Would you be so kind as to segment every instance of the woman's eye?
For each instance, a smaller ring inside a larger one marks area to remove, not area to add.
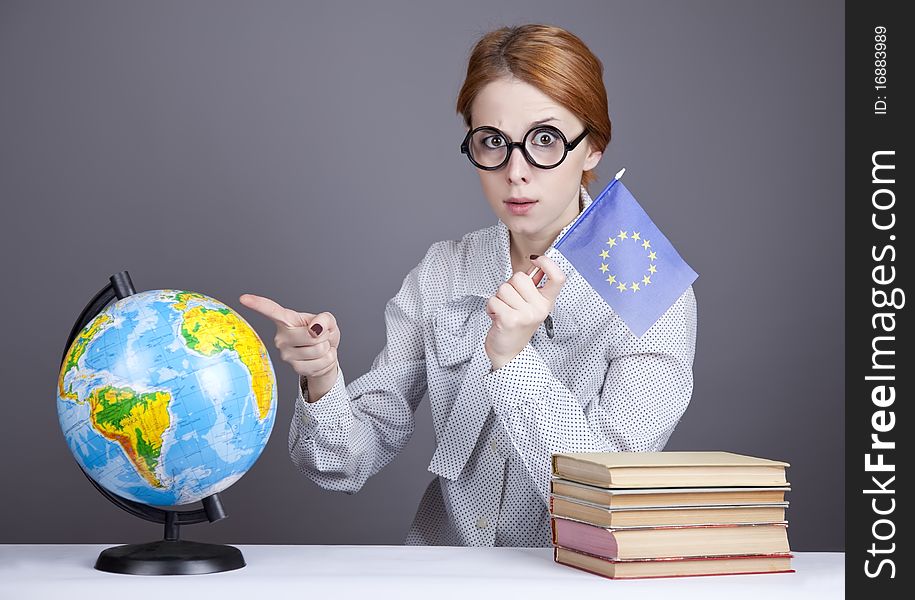
[[[500,148],[504,144],[504,140],[499,136],[490,136],[484,140],[484,145],[490,148]]]
[[[533,137],[535,145],[543,146],[547,146],[553,143],[557,138],[553,133],[546,131],[536,132]]]

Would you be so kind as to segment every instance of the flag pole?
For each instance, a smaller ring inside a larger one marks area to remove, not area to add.
[[[584,210],[576,218],[571,227],[569,227],[564,235],[557,241],[555,245],[558,246],[569,233],[574,230],[580,220],[587,214],[588,210]],[[528,273],[528,277],[532,279],[540,272],[540,268],[536,266]],[[620,179],[627,168],[623,168],[617,172],[614,178],[614,182]]]

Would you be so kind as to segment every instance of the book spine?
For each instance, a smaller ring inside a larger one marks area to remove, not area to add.
[[[551,534],[552,542],[554,546],[558,546],[557,540],[556,527],[555,518],[551,518],[550,520]]]

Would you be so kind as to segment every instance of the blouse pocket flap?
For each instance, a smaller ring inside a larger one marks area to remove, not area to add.
[[[437,358],[440,365],[444,367],[452,367],[470,360],[479,343],[479,339],[477,334],[479,315],[487,316],[481,303],[481,298],[473,296],[467,296],[462,299],[446,302],[435,315],[433,333]]]
[[[575,316],[570,310],[561,308],[559,306],[555,306],[550,316],[551,320],[552,338],[553,342],[565,342],[577,338],[579,333],[579,324]]]

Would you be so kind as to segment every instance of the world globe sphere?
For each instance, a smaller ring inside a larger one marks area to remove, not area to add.
[[[252,327],[231,308],[213,298],[191,291],[163,289],[136,293],[109,304],[79,332],[65,354],[57,385],[57,403],[60,426],[70,451],[87,475],[108,491],[129,500],[153,506],[176,506],[193,503],[228,488],[248,471],[262,453],[274,425],[277,401],[276,377],[267,349]]]

